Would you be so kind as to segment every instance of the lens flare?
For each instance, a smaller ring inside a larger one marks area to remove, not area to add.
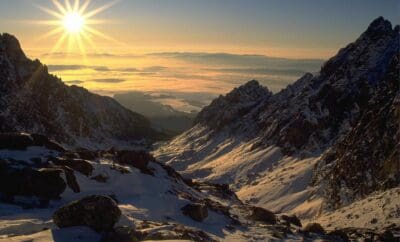
[[[66,14],[63,21],[63,24],[67,32],[74,34],[79,33],[83,30],[85,22],[84,18],[77,12],[72,12]]]
[[[111,1],[104,5],[96,8],[91,9],[91,0],[75,0],[73,4],[71,0],[65,0],[64,4],[58,0],[51,0],[54,6],[54,9],[41,6],[36,6],[40,9],[55,18],[52,20],[47,20],[35,21],[35,23],[43,25],[49,25],[55,27],[47,33],[39,37],[39,40],[59,35],[59,37],[50,53],[55,53],[58,49],[62,48],[66,42],[68,46],[67,52],[71,52],[74,47],[80,51],[83,56],[86,56],[85,43],[83,42],[87,42],[91,48],[95,47],[93,37],[97,37],[118,42],[95,28],[96,25],[100,24],[104,24],[108,22],[108,20],[100,19],[95,19],[95,16],[108,9],[118,2],[119,0]]]

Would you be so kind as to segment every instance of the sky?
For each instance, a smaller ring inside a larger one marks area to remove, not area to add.
[[[56,44],[65,32],[65,28],[53,35],[45,34],[59,27],[64,27],[63,24],[47,25],[45,21],[54,23],[57,18],[42,9],[57,10],[51,0],[0,0],[0,32],[7,32],[16,36],[20,41],[26,54],[32,58],[38,58],[50,67],[50,71],[58,75],[69,84],[81,85],[95,92],[106,95],[127,91],[140,91],[158,93],[170,93],[207,97],[207,100],[196,100],[205,104],[210,98],[228,91],[232,88],[250,79],[258,79],[272,90],[277,91],[294,81],[307,71],[316,72],[324,61],[335,54],[342,47],[355,40],[367,27],[372,20],[379,16],[387,18],[394,24],[400,24],[400,1],[396,0],[233,0],[120,0],[84,21],[95,31],[85,31],[88,40],[82,37],[81,45],[77,40],[68,42],[69,35],[60,45]],[[103,0],[92,0],[84,12],[86,13],[113,2]],[[185,110],[196,108],[177,97],[171,104]],[[80,0],[81,6],[87,0]],[[64,6],[64,0],[58,0]],[[72,6],[75,0],[70,0]],[[281,57],[276,59],[270,57]]]

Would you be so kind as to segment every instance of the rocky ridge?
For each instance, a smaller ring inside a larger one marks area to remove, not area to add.
[[[18,41],[14,36],[7,34],[1,34],[0,39],[0,132],[26,132],[43,134],[62,143],[72,146],[92,147],[101,146],[106,144],[110,147],[122,143],[158,140],[162,135],[152,129],[149,121],[142,116],[126,109],[110,97],[105,97],[90,93],[86,89],[75,86],[68,87],[58,78],[48,73],[47,67],[38,60],[33,61],[27,58],[23,52]]]

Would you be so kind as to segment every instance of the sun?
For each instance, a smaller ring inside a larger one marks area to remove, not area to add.
[[[49,37],[58,35],[59,37],[50,53],[51,54],[62,48],[65,43],[69,44],[66,52],[70,52],[74,49],[78,48],[82,55],[86,55],[86,50],[85,46],[87,42],[92,49],[96,46],[93,38],[98,37],[117,42],[119,42],[96,29],[96,25],[108,23],[108,20],[95,18],[97,15],[111,7],[120,0],[110,1],[104,5],[91,9],[91,0],[69,0],[65,0],[62,2],[58,0],[51,0],[53,8],[49,8],[44,6],[38,5],[37,7],[46,13],[47,13],[54,19],[42,20],[33,22],[39,24],[53,26],[53,27],[50,31],[39,37],[39,40],[49,38]]]
[[[63,25],[66,31],[72,34],[81,33],[84,28],[85,20],[83,16],[77,12],[70,12],[65,15],[63,21]]]

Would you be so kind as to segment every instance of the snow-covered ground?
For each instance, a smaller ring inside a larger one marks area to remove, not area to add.
[[[231,138],[223,133],[209,138],[207,129],[196,127],[184,134],[167,145],[162,146],[154,153],[156,157],[179,171],[182,175],[202,181],[229,184],[241,200],[276,212],[289,213],[294,213],[303,218],[309,218],[315,216],[319,211],[321,199],[317,196],[310,200],[311,195],[315,193],[314,188],[308,187],[311,181],[313,168],[320,156],[307,158],[284,156],[278,147],[272,146],[260,149],[256,147],[257,140],[246,141]],[[197,140],[187,146],[188,140]]]
[[[399,187],[370,197],[333,212],[328,212],[321,209],[324,201],[320,187],[311,186],[315,166],[323,154],[290,156],[283,155],[279,147],[273,146],[262,148],[257,148],[257,140],[250,140],[231,136],[223,131],[216,133],[212,133],[206,127],[196,126],[167,144],[162,145],[153,153],[156,157],[170,165],[187,177],[202,181],[229,184],[241,200],[247,203],[265,208],[277,213],[295,214],[305,222],[319,222],[328,230],[347,227],[358,227],[376,229],[382,229],[391,224],[400,224],[400,206]]]
[[[194,231],[205,231],[212,239],[224,241],[268,241],[276,238],[277,230],[273,227],[253,221],[248,218],[250,211],[248,206],[243,204],[234,197],[227,197],[218,191],[203,187],[199,189],[188,185],[182,180],[170,174],[163,166],[156,162],[150,162],[147,167],[154,172],[154,176],[142,173],[139,169],[112,163],[110,159],[105,157],[88,162],[95,168],[90,178],[75,171],[76,178],[82,192],[75,193],[68,187],[61,195],[61,199],[51,201],[48,208],[41,209],[37,208],[25,209],[15,205],[0,203],[0,241],[32,241],[36,242],[49,241],[65,242],[76,241],[86,242],[99,240],[100,235],[85,227],[77,227],[65,229],[58,229],[52,219],[53,213],[61,206],[89,195],[108,195],[117,199],[119,208],[123,212],[117,226],[127,226],[141,230],[145,229],[149,234],[161,231],[170,231],[175,225],[182,225]],[[205,201],[206,198],[228,209],[230,216],[218,210],[208,209],[208,217],[200,223],[182,214],[181,208],[189,203]],[[56,155],[55,152],[37,147],[30,147],[24,151],[12,151],[4,150],[0,152],[0,158],[16,157],[27,162],[34,157],[44,157],[48,155]],[[301,234],[291,234],[286,240],[301,240]],[[90,179],[98,175],[107,178],[105,183]],[[130,173],[121,174],[115,167],[123,168]],[[17,197],[16,199],[29,203],[30,198]],[[235,225],[232,217],[236,218],[239,223]]]
[[[79,173],[75,173],[76,177],[81,189],[81,193],[74,193],[68,186],[65,192],[61,196],[61,200],[51,202],[50,208],[46,209],[34,209],[24,210],[19,207],[10,205],[0,204],[0,236],[6,237],[14,235],[29,234],[36,233],[49,228],[53,229],[56,227],[51,220],[51,216],[56,209],[65,204],[89,195],[113,195],[119,200],[119,206],[123,213],[123,217],[120,221],[121,225],[134,225],[136,222],[146,220],[163,221],[168,219],[172,221],[215,234],[223,235],[224,228],[229,222],[225,216],[210,211],[207,219],[201,223],[194,221],[183,215],[180,209],[190,201],[178,195],[181,193],[188,193],[200,199],[205,196],[181,182],[174,182],[163,168],[154,162],[149,165],[155,172],[155,176],[145,175],[138,170],[130,167],[124,167],[132,172],[128,174],[122,174],[118,171],[111,169],[111,161],[107,160],[101,160],[100,163],[91,162],[95,169],[92,176],[102,175],[108,178],[106,183],[97,182]],[[29,158],[29,154],[22,155],[23,152],[37,155],[37,149],[33,148],[26,151],[13,152],[19,154],[21,159],[23,157]]]
[[[400,226],[400,188],[399,187],[381,192],[377,192],[366,198],[355,202],[332,212],[325,213],[315,219],[315,220],[328,229],[332,229],[338,227],[351,227],[375,229],[386,228],[394,224],[395,225]]]

